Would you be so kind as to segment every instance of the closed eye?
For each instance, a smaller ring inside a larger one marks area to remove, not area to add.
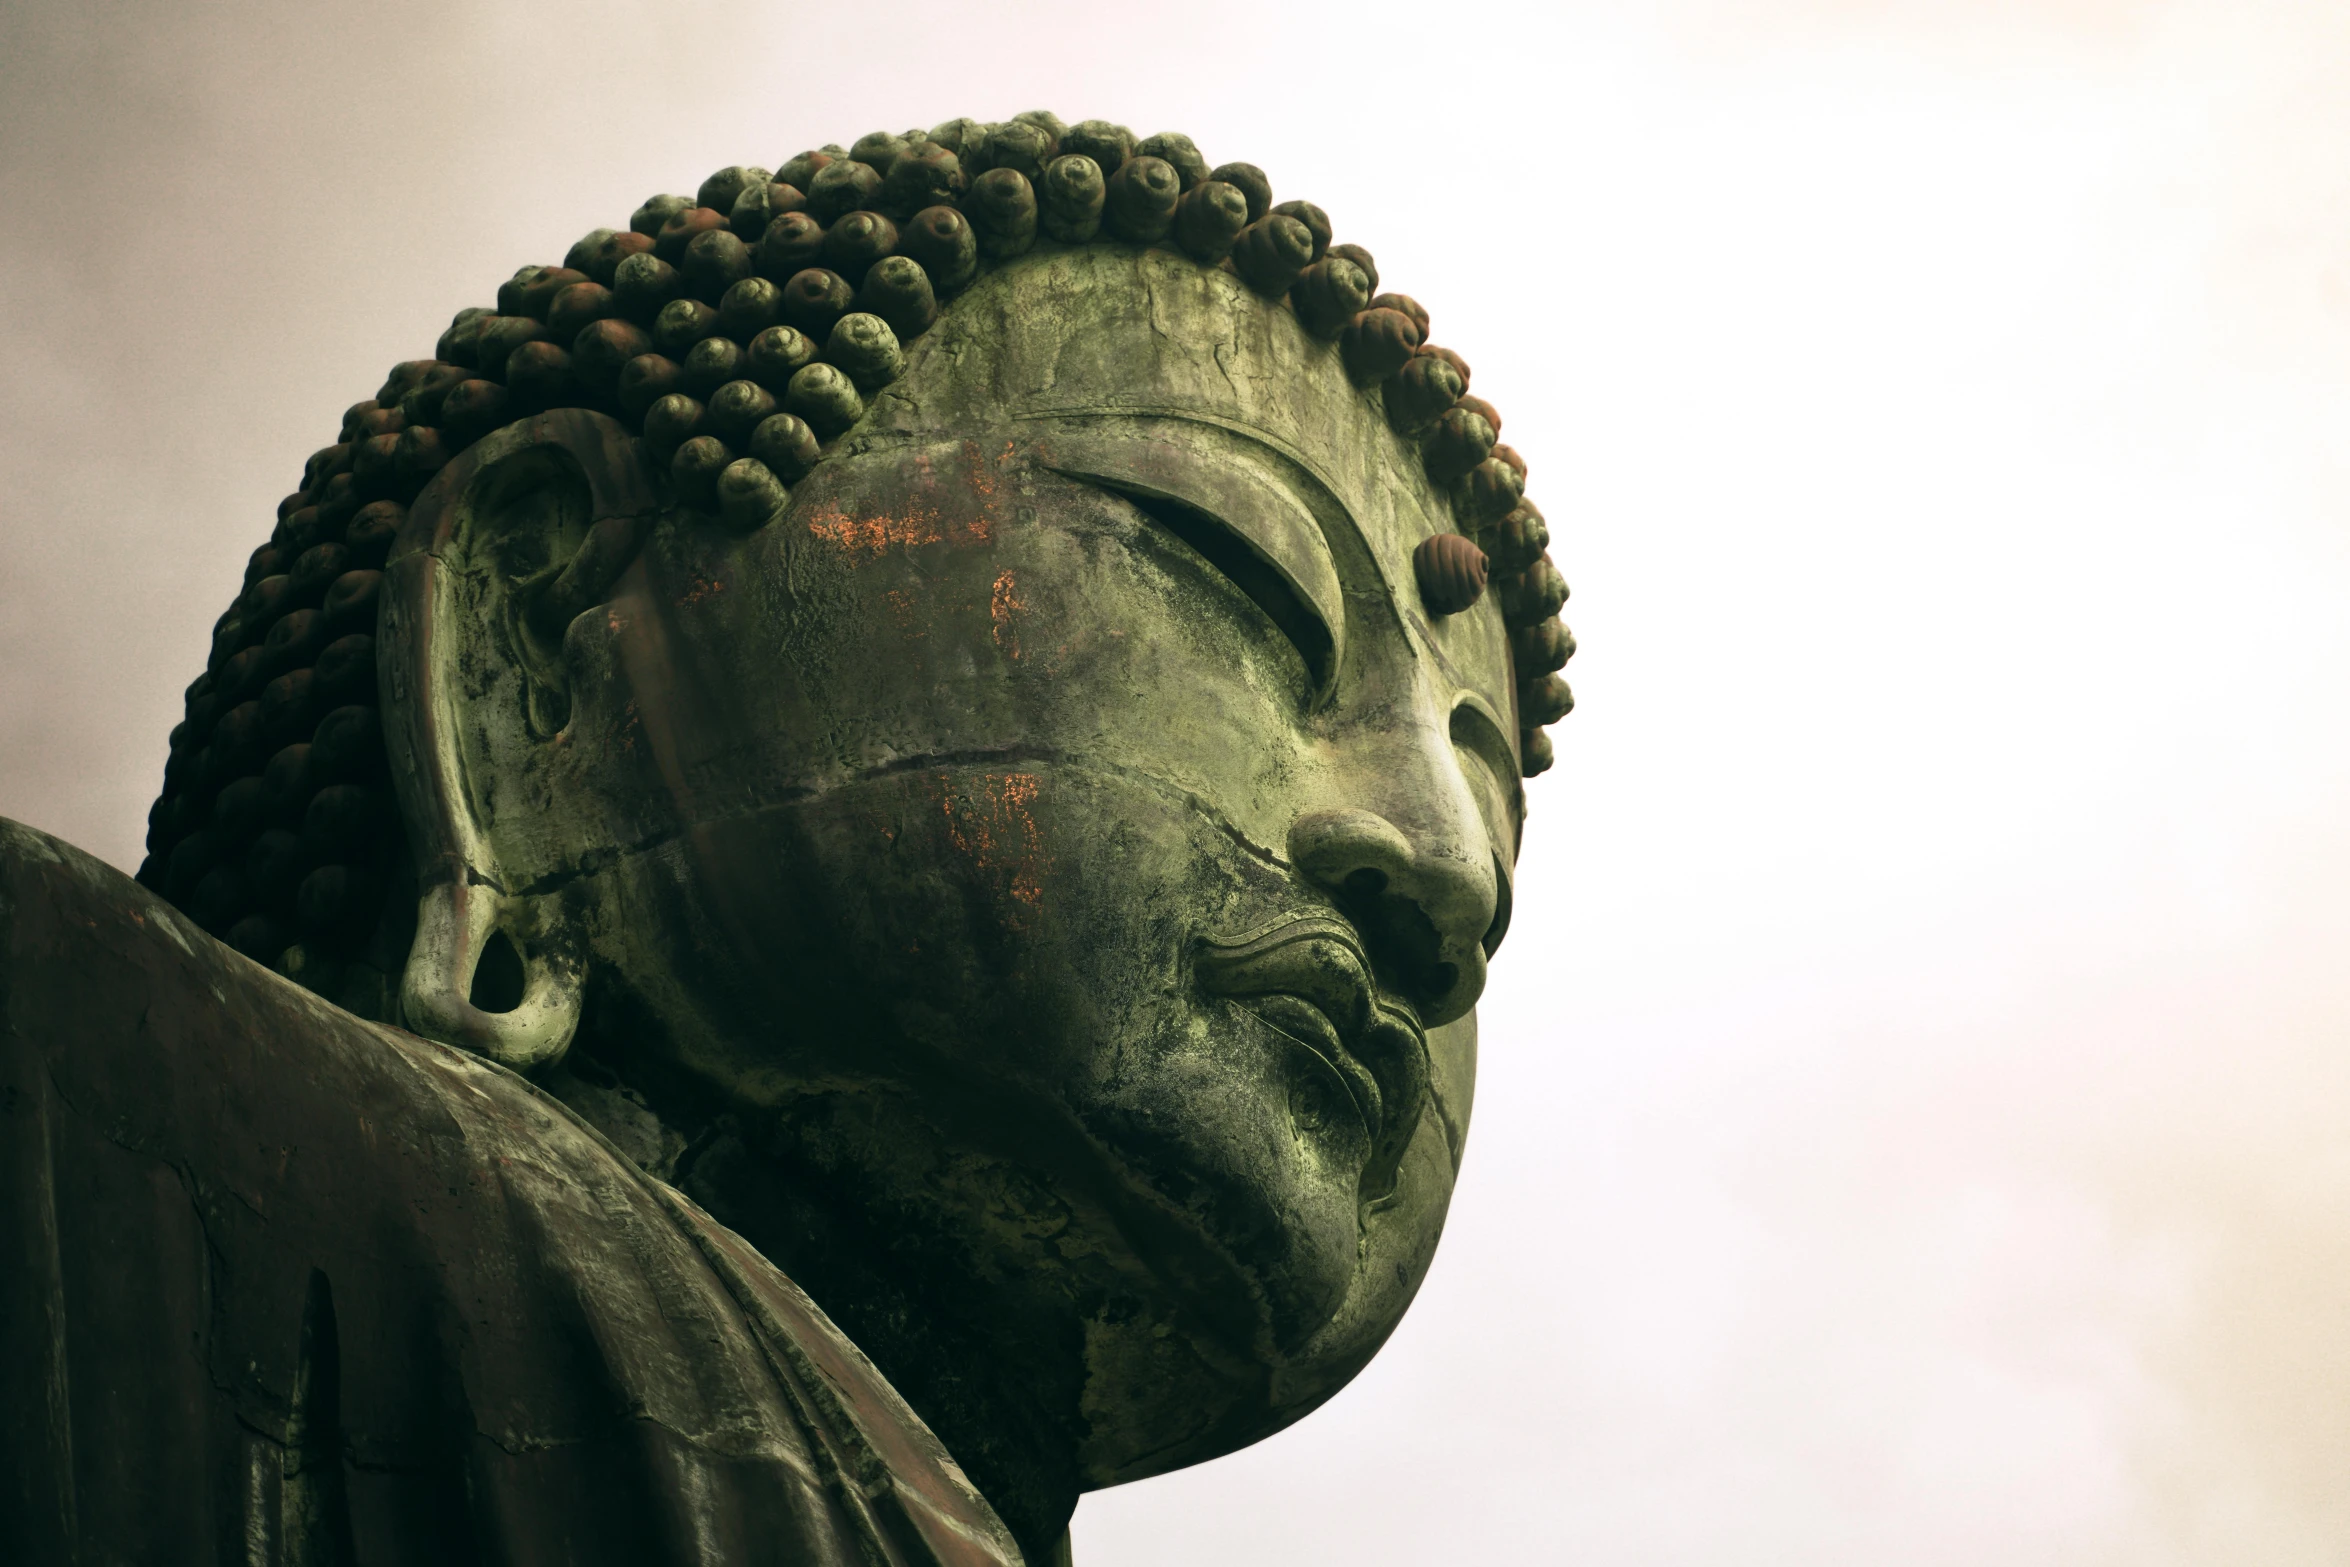
[[[1283,576],[1247,539],[1220,519],[1180,500],[1123,486],[1100,485],[1119,496],[1181,542],[1252,601],[1294,647],[1305,664],[1313,691],[1327,691],[1332,672],[1334,641],[1331,630]]]
[[[1505,802],[1514,810],[1521,807],[1522,795],[1517,757],[1501,728],[1481,702],[1465,697],[1457,701],[1450,718],[1450,733],[1453,744],[1479,758]]]
[[[1475,759],[1471,780],[1493,849],[1493,861],[1497,884],[1497,903],[1492,923],[1482,941],[1489,956],[1496,950],[1508,928],[1511,910],[1512,869],[1523,816],[1523,791],[1514,752],[1483,703],[1464,697],[1454,708],[1450,721],[1451,737],[1457,750]],[[1473,777],[1476,771],[1486,775],[1481,783]]]

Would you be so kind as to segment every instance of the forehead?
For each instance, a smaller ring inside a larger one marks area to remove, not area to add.
[[[1334,346],[1308,334],[1288,309],[1255,295],[1235,275],[1168,252],[1090,246],[1032,255],[987,275],[912,347],[904,378],[878,398],[864,427],[868,439],[953,434],[989,426],[1025,427],[1043,436],[1081,426],[1106,431],[1127,427],[1204,464],[1245,473],[1286,490],[1328,533],[1350,596],[1376,596],[1375,617],[1392,623],[1459,684],[1480,694],[1511,733],[1506,634],[1491,594],[1468,612],[1436,619],[1421,608],[1411,555],[1431,534],[1458,531],[1449,501],[1430,479],[1415,447],[1388,427],[1376,393],[1351,384]]]

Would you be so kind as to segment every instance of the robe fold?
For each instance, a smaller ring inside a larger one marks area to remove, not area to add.
[[[19,1563],[651,1566],[664,1563],[1017,1565],[1012,1537],[920,1419],[806,1295],[741,1239],[633,1164],[564,1107],[497,1065],[346,1013],[229,950],[130,879],[46,835],[0,820],[0,1560]]]

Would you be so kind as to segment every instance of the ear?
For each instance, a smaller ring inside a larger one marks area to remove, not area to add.
[[[441,471],[417,498],[387,562],[379,668],[387,698],[386,735],[395,785],[418,862],[418,928],[401,983],[400,1015],[411,1029],[522,1070],[554,1061],[567,1049],[582,1010],[585,941],[557,901],[530,891],[564,860],[560,832],[552,828],[573,775],[560,765],[572,694],[566,645],[573,620],[602,602],[631,561],[660,501],[626,429],[602,414],[570,408],[523,421],[482,439]]]

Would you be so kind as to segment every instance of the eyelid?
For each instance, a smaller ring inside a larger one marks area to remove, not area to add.
[[[1515,833],[1523,818],[1523,790],[1518,759],[1497,716],[1483,699],[1472,692],[1463,692],[1457,699],[1450,718],[1450,733],[1454,744],[1477,755],[1490,770],[1511,812],[1513,840],[1509,847],[1513,860],[1516,852]]]
[[[1162,500],[1196,511],[1245,546],[1281,579],[1303,610],[1319,621],[1329,647],[1315,672],[1320,693],[1326,693],[1337,669],[1344,667],[1345,603],[1329,546],[1312,514],[1280,488],[1238,463],[1211,463],[1168,442],[1063,435],[1055,436],[1046,467],[1065,476],[1111,489],[1133,498]]]
[[[1156,525],[1173,536],[1256,605],[1297,652],[1306,667],[1310,686],[1317,695],[1327,690],[1334,672],[1333,640],[1324,621],[1240,530],[1185,502],[1105,485],[1100,488],[1123,498]]]

